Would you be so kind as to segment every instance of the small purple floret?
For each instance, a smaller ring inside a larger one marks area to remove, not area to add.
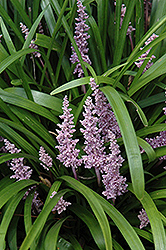
[[[138,217],[141,223],[140,225],[140,229],[142,229],[142,228],[147,226],[149,222],[149,220],[145,210],[143,208],[139,213]]]

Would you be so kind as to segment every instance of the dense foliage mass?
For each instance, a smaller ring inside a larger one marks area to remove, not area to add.
[[[0,249],[41,250],[47,249],[74,250],[121,250],[125,249],[140,250],[147,249],[166,250],[165,228],[166,224],[166,189],[165,185],[166,177],[166,105],[165,101],[166,81],[166,17],[165,0],[123,0],[64,0],[35,0],[31,1],[3,0],[0,4],[0,124]]]

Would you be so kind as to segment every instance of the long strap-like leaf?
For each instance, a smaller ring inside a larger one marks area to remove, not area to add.
[[[143,170],[142,161],[139,148],[138,143],[133,125],[126,107],[122,99],[118,93],[115,89],[109,86],[108,86],[101,88],[101,89],[106,96],[112,107],[116,117],[121,132],[125,147],[128,160],[132,182],[133,188],[136,195],[140,198],[142,198],[144,193],[144,175]]]

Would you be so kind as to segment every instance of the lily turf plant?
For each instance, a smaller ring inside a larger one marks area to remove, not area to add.
[[[166,249],[166,237],[165,233],[166,219],[166,122],[166,92],[166,42],[166,20],[165,1],[147,0],[118,0],[114,1],[106,0],[35,0],[24,1],[11,0],[0,2],[0,132],[0,249],[41,250],[48,249],[79,250],[125,250]]]

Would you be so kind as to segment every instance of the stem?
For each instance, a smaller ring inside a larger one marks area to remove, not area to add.
[[[98,185],[100,188],[101,184],[101,178],[100,173],[98,168],[95,168],[95,170],[97,178]]]

